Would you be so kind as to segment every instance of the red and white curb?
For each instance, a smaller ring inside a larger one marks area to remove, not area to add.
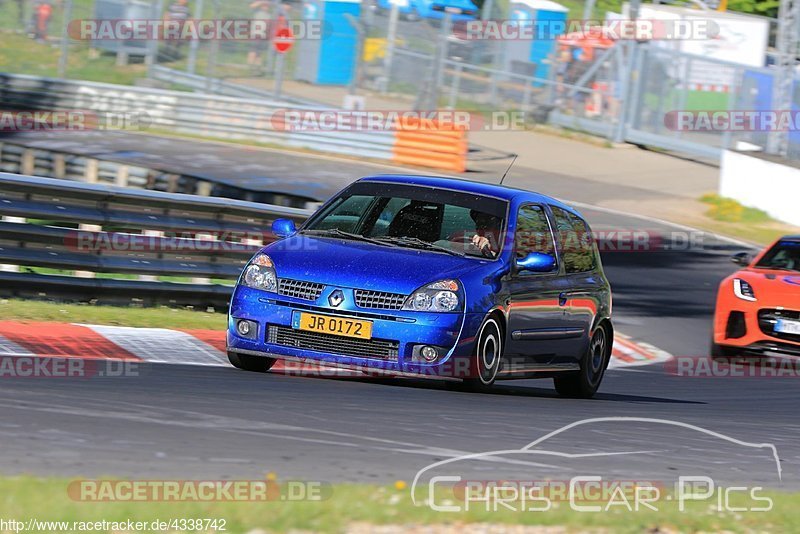
[[[615,332],[614,343],[612,353],[612,358],[609,364],[609,368],[618,368],[633,367],[666,362],[674,358],[671,354],[656,347],[648,343],[640,341],[635,341],[631,338],[618,332]]]
[[[142,328],[62,323],[26,323],[11,321],[0,321],[0,356],[96,359],[118,359],[148,362],[213,366],[230,366],[225,351],[225,332],[214,330],[178,330],[159,328]],[[635,342],[625,335],[616,333],[610,368],[623,368],[663,362],[672,358],[669,354],[645,343]],[[299,369],[291,364],[283,365],[279,362],[272,370],[280,372],[319,371],[317,367],[305,364]],[[336,375],[362,375],[359,371],[334,370]]]

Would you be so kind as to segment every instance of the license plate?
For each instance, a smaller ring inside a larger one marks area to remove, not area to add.
[[[800,335],[800,321],[795,321],[782,319],[778,319],[775,325],[775,331],[778,332],[797,335]]]
[[[302,312],[293,312],[292,324],[293,328],[301,330],[361,339],[371,339],[372,329],[372,322],[358,319],[346,318]]]

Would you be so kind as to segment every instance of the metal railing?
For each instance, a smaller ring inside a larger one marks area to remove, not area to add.
[[[54,179],[0,173],[0,294],[7,296],[59,296],[85,301],[161,303],[222,308],[227,304],[233,283],[252,254],[273,239],[269,229],[274,218],[289,218],[301,223],[311,213],[305,210],[233,200],[70,182]]]
[[[395,141],[394,131],[360,132],[320,129],[300,131],[286,128],[282,120],[275,120],[286,109],[317,111],[325,109],[280,100],[240,98],[140,87],[46,78],[0,73],[0,104],[9,109],[74,110],[90,111],[98,115],[102,122],[109,116],[138,115],[137,124],[141,127],[146,125],[150,128],[198,136],[273,144],[387,160],[392,160]]]

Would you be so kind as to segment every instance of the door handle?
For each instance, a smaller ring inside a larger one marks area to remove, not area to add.
[[[560,293],[558,298],[559,306],[566,306],[568,298],[568,294],[564,292]]]

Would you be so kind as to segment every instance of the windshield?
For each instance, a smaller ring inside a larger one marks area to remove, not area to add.
[[[368,241],[388,246],[423,249],[439,252],[494,259],[500,253],[502,246],[501,236],[506,223],[507,201],[475,194],[416,186],[360,182],[347,189],[304,226],[301,232],[347,239]]]
[[[800,241],[782,240],[775,244],[757,263],[756,267],[760,268],[796,271],[800,272]]]

